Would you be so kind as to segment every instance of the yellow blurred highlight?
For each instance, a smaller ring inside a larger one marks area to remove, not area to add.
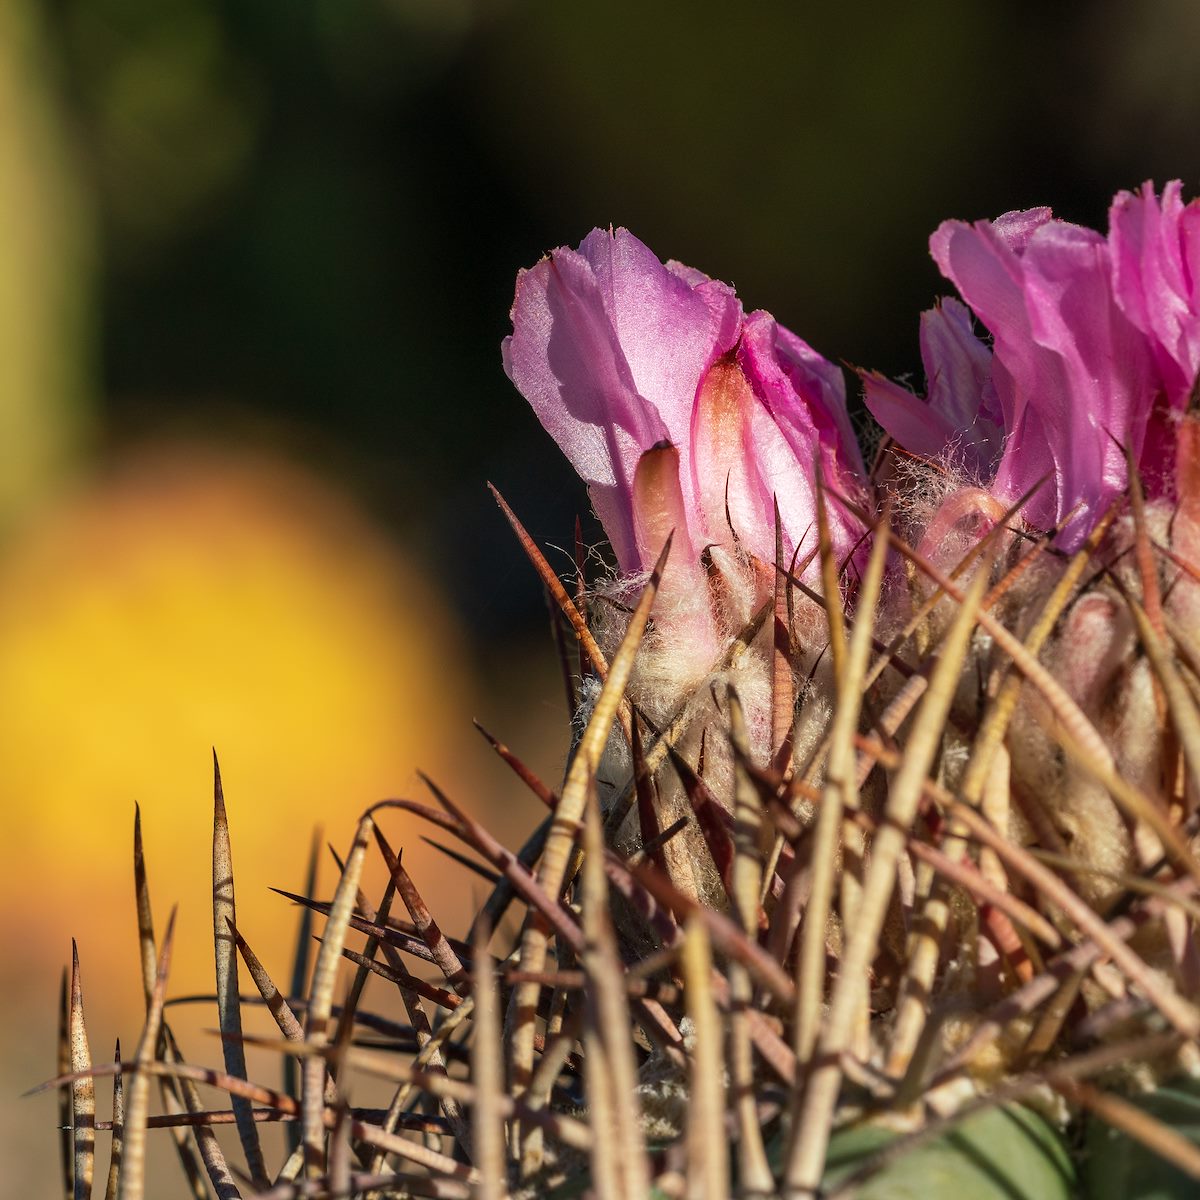
[[[180,902],[180,939],[173,990],[211,987],[210,921],[211,747],[220,755],[232,828],[240,921],[250,941],[274,949],[295,925],[294,909],[265,890],[269,883],[298,891],[313,828],[322,824],[335,845],[348,838],[356,813],[373,800],[415,788],[418,765],[461,793],[450,746],[461,739],[469,715],[459,637],[435,594],[362,519],[301,472],[274,462],[163,448],[127,463],[101,484],[80,492],[34,529],[0,566],[0,745],[10,863],[0,879],[0,903],[22,916],[23,953],[57,962],[66,954],[64,912],[88,962],[106,961],[105,990],[136,996],[129,861],[134,801],[141,803],[150,876],[160,924],[171,902]]]
[[[300,892],[314,826],[344,851],[360,809],[385,796],[422,794],[415,768],[422,768],[470,807],[487,753],[469,726],[473,708],[460,636],[437,594],[351,506],[301,470],[267,458],[161,445],[143,450],[44,513],[0,558],[0,769],[5,855],[0,877],[0,985],[5,1019],[0,1025],[0,1161],[0,1196],[18,1182],[40,1195],[49,1187],[56,1155],[51,1099],[18,1101],[18,1093],[52,1074],[59,969],[78,938],[94,1054],[106,1058],[119,1032],[129,1053],[141,1026],[141,1003],[131,862],[134,802],[140,803],[158,933],[175,901],[180,907],[171,994],[213,991],[211,904],[212,745],[219,752],[232,833],[239,926],[282,987],[288,985],[298,909],[267,890],[270,884]],[[418,840],[427,829],[401,813],[380,820],[450,933],[459,933],[484,884]],[[500,836],[520,838],[537,806],[508,803],[517,785],[498,762],[487,793]],[[197,1032],[216,1023],[208,1005],[174,1017],[189,1032],[184,1051],[197,1059],[220,1060],[219,1046]],[[334,867],[323,846],[319,894],[332,891]],[[365,887],[378,897],[383,875],[376,864]],[[165,1195],[177,1194],[170,1162]]]

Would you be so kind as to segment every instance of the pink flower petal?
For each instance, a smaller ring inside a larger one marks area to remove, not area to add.
[[[759,311],[748,317],[743,344],[745,356],[766,391],[770,408],[799,456],[811,452],[811,436],[815,432],[826,450],[839,463],[842,470],[861,475],[865,474],[857,442],[847,408],[843,373],[798,336],[774,321],[770,314]],[[791,389],[777,387],[768,346],[773,352],[773,357]]]
[[[905,450],[924,458],[937,459],[949,448],[954,446],[960,431],[926,400],[917,396],[904,387],[877,373],[863,373],[862,378],[865,404],[879,425]]]
[[[665,267],[649,249],[625,229],[614,232],[595,230],[580,245],[580,254],[591,264],[614,335],[628,365],[637,392],[659,413],[670,439],[678,444],[687,437],[698,383],[707,368],[735,345],[740,330],[742,311],[735,294],[726,285],[709,280],[693,284]]]
[[[733,289],[677,262],[664,265],[628,231],[595,231],[574,251],[561,249],[518,277],[512,335],[502,346],[506,371],[586,481],[624,573],[644,570],[652,563],[670,526],[676,533],[672,560],[691,567],[673,567],[667,592],[707,594],[692,577],[705,546],[723,546],[727,563],[736,546],[772,563],[775,549],[774,506],[778,498],[788,550],[813,527],[815,464],[820,461],[833,488],[846,492],[857,490],[863,469],[846,410],[842,373],[763,312],[745,319]],[[838,511],[835,541],[845,551],[857,536],[857,523]]]
[[[561,248],[519,276],[512,314],[514,332],[502,345],[505,370],[590,488],[593,503],[625,572],[645,567],[637,552],[630,508],[634,468],[641,453],[658,442],[686,439],[697,383],[711,360],[735,340],[740,308],[729,289],[707,284],[702,295],[667,269],[631,234],[596,230],[577,251]],[[678,535],[690,545],[690,527]]]
[[[970,310],[956,300],[949,298],[922,314],[920,326],[921,354],[927,381],[927,396],[923,401],[899,385],[873,373],[863,374],[865,404],[883,428],[907,451],[933,460],[945,455],[959,462],[968,474],[980,480],[991,479],[1003,440],[1002,418],[991,377],[992,352],[973,332]]]
[[[987,223],[946,222],[930,240],[934,258],[994,337],[993,379],[1008,438],[993,489],[1010,501],[1036,482],[1047,464],[1047,449],[1054,466],[1054,488],[1043,488],[1026,508],[1027,519],[1045,528],[1077,510],[1067,543],[1078,541],[1110,500],[1126,485],[1123,445],[1129,444],[1137,455],[1144,440],[1150,395],[1149,358],[1145,342],[1114,302],[1110,281],[1110,260],[1106,241],[1094,232],[1061,221],[1013,221],[1006,233]]]
[[[642,450],[669,436],[658,412],[641,399],[607,313],[603,296],[588,262],[575,252],[562,248],[518,276],[512,316],[514,332],[502,345],[505,370],[586,483],[623,569],[638,568],[629,504],[633,466]]]
[[[633,502],[634,521],[639,555],[643,563],[655,563],[669,535],[673,535],[672,548],[661,579],[655,612],[668,613],[676,636],[688,638],[690,651],[700,663],[709,664],[717,657],[716,627],[709,598],[708,580],[703,565],[686,535],[687,518],[681,485],[681,456],[677,447],[665,442],[648,449],[639,459],[634,473]]]
[[[974,332],[970,310],[954,298],[946,298],[934,308],[922,314],[920,322],[920,346],[927,379],[929,405],[954,429],[964,444],[978,449],[977,457],[984,463],[999,453],[1001,446],[1000,415],[991,380],[992,353]]]
[[[1167,184],[1159,201],[1150,182],[1144,184],[1139,194],[1118,193],[1110,210],[1109,242],[1113,263],[1113,280],[1117,301],[1131,322],[1150,339],[1155,358],[1171,407],[1182,410],[1200,369],[1200,200],[1183,205],[1179,180]]]
[[[815,460],[819,457],[830,493],[856,494],[865,473],[845,403],[843,374],[797,336],[778,324],[769,314],[759,311],[747,318],[736,359],[759,403],[753,415],[753,443],[761,489],[760,538],[752,551],[766,562],[774,560],[773,508],[778,501],[786,553],[790,556],[798,544],[815,547],[816,475]],[[829,505],[831,532],[840,556],[849,552],[862,528],[831,495]]]
[[[692,467],[696,491],[704,518],[706,540],[731,550],[736,542],[766,561],[774,561],[774,523],[771,485],[763,471],[764,459],[778,461],[781,448],[787,469],[794,474],[795,462],[777,426],[764,411],[743,371],[734,359],[723,359],[710,369],[697,397],[692,428]]]
[[[1023,253],[1031,237],[1044,225],[1053,219],[1052,209],[1044,206],[1026,210],[1016,210],[1005,213],[990,223],[995,234],[1008,248],[1018,255]]]

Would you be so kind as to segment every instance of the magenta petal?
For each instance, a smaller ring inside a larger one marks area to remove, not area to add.
[[[864,402],[876,421],[900,446],[911,453],[925,458],[936,459],[956,441],[961,432],[927,402],[900,385],[876,373],[863,373]]]
[[[1062,494],[1064,485],[1059,461],[1061,457],[1052,451],[1050,441],[1037,410],[1026,405],[1018,422],[1008,433],[1009,442],[1022,448],[1020,453],[1007,453],[1002,456],[990,489],[1008,502],[1014,502],[1033,488],[1037,489],[1024,510],[1024,515],[1032,522],[1048,529],[1057,520],[1058,496]],[[1088,533],[1081,523],[1071,522],[1075,526],[1068,541],[1081,540]],[[1041,512],[1053,513],[1042,518],[1035,515]]]
[[[989,222],[983,221],[971,225],[960,221],[946,221],[930,237],[930,252],[943,274],[954,283],[972,309],[994,335],[998,330],[1011,331],[1014,340],[1019,340],[1020,332],[1028,332],[1028,318],[1025,310],[1024,281],[1020,258]]]
[[[757,469],[769,515],[778,500],[788,554],[807,537],[815,538],[815,463],[819,458],[827,484],[835,493],[855,494],[864,471],[847,413],[842,372],[765,312],[755,312],[746,320],[737,360],[759,402],[755,414]],[[861,529],[857,522],[831,499],[830,516],[835,545],[840,556],[848,552]],[[773,543],[755,552],[769,561],[774,555]]]
[[[974,332],[970,311],[956,299],[946,298],[936,307],[922,314],[920,322],[920,347],[927,380],[928,402],[947,422],[964,442],[980,447],[980,457],[985,459],[989,453],[998,454],[1000,447],[999,413],[988,410],[989,401],[994,403],[991,385],[991,351]]]
[[[1179,181],[1167,183],[1160,201],[1148,181],[1138,194],[1123,192],[1116,197],[1110,210],[1109,242],[1113,263],[1113,284],[1118,304],[1132,323],[1149,339],[1171,407],[1183,408],[1200,368],[1200,201],[1183,206]]]
[[[931,239],[931,250],[940,266],[994,337],[993,379],[1008,438],[995,486],[1002,498],[1013,500],[1045,472],[1047,449],[1054,466],[1055,487],[1042,490],[1026,509],[1027,518],[1046,528],[1079,506],[1075,538],[1125,484],[1124,445],[1140,453],[1149,407],[1149,359],[1144,341],[1115,304],[1109,280],[1110,262],[1107,244],[1098,234],[1060,221],[1042,221],[1016,239],[997,232],[989,223],[946,222]]]
[[[1129,445],[1135,456],[1140,455],[1146,420],[1135,419],[1135,407],[1147,404],[1150,390],[1145,343],[1114,303],[1109,285],[1109,258],[1105,241],[1091,231],[1056,222],[1036,234],[1026,254],[1026,266],[1036,269],[1027,292],[1033,336],[1039,349],[1026,357],[1027,383],[1052,445],[1058,448],[1062,482],[1058,517],[1064,516],[1073,499],[1084,501],[1086,513],[1098,517],[1101,508],[1125,486],[1128,474],[1122,447]]]
[[[930,459],[946,456],[958,462],[973,478],[990,479],[1003,441],[1002,421],[991,378],[991,351],[973,332],[970,310],[950,297],[921,316],[920,343],[927,384],[927,395],[924,401],[899,385],[873,373],[862,373],[865,403],[881,426],[906,450]]]

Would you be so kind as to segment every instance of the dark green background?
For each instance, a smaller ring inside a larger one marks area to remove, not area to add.
[[[926,253],[926,237],[943,217],[981,217],[1045,202],[1067,217],[1099,225],[1115,189],[1180,175],[1193,195],[1200,178],[1200,7],[1188,0],[1080,3],[680,3],[469,0],[53,0],[49,29],[78,158],[100,218],[99,312],[105,434],[111,445],[148,431],[195,426],[280,445],[346,483],[453,586],[464,614],[485,635],[541,618],[536,595],[483,488],[493,478],[540,538],[566,545],[582,493],[503,376],[498,354],[517,268],[607,222],[627,225],[659,252],[735,282],[747,307],[766,307],[831,358],[897,373],[917,372],[916,316],[943,287]]]

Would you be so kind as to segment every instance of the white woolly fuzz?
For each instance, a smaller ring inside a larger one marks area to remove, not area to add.
[[[771,757],[773,689],[773,618],[769,614],[747,645],[738,641],[770,596],[771,573],[755,562],[715,546],[709,551],[708,586],[701,597],[674,598],[661,607],[657,599],[626,691],[632,703],[660,731],[675,721],[682,727],[673,747],[694,770],[704,741],[704,782],[717,802],[730,806],[734,788],[734,759],[728,735],[730,690],[735,691],[742,706],[751,753],[757,764],[766,765]],[[796,724],[800,739],[796,755],[800,762],[814,749],[828,722],[830,687],[805,686],[806,677],[820,657],[829,636],[824,611],[799,594],[793,602],[793,636],[801,648],[797,685],[807,709]],[[723,907],[725,894],[708,849],[694,820],[664,847],[664,858],[673,883],[684,893]],[[627,627],[629,609],[644,579],[615,580],[595,597],[593,624],[606,655],[614,654]],[[614,803],[628,790],[633,765],[623,736],[611,736],[599,775],[607,805]],[[656,776],[657,813],[660,830],[692,812],[692,806],[677,773],[668,762]],[[641,843],[636,809],[631,811],[618,834],[618,845],[630,851]],[[580,719],[586,719],[597,691],[594,682],[583,698]],[[711,638],[694,636],[706,624],[714,632]]]
[[[1106,565],[1135,596],[1143,589],[1132,548],[1137,530],[1128,513],[1116,520],[1083,578],[1084,590],[1070,600],[1039,658],[1093,724],[1112,751],[1119,772],[1149,795],[1161,795],[1160,725],[1152,673],[1141,652],[1126,600],[1101,572]],[[1106,790],[1067,759],[1054,732],[1054,721],[1034,688],[1026,683],[1008,734],[1014,807],[1008,833],[1021,841],[1034,835],[1100,871],[1124,872],[1154,857],[1161,850],[1154,836],[1142,826],[1132,831]],[[908,539],[941,570],[951,572],[1001,514],[995,500],[943,469],[905,464],[898,504]],[[965,764],[977,724],[1000,677],[991,672],[1009,670],[1008,658],[977,632],[955,696],[954,717],[965,738],[950,729],[943,745],[943,770],[951,783]],[[994,615],[1023,639],[1038,618],[1069,560],[1065,555],[1040,553],[993,609]],[[934,590],[928,580],[912,569],[904,582],[891,579],[884,619],[899,627]],[[1033,548],[1033,542],[1008,531],[1000,536],[991,583],[995,583]],[[1164,545],[1172,539],[1174,510],[1162,504],[1146,507],[1146,527],[1151,540]],[[1073,884],[1092,904],[1103,905],[1120,886],[1094,873],[1075,878]],[[942,601],[916,636],[931,647],[942,637],[957,607]],[[1185,607],[1194,598],[1171,570],[1160,573],[1168,610]],[[970,568],[958,580],[965,587],[972,573]],[[1020,522],[1009,520],[1010,529],[1020,530]]]

